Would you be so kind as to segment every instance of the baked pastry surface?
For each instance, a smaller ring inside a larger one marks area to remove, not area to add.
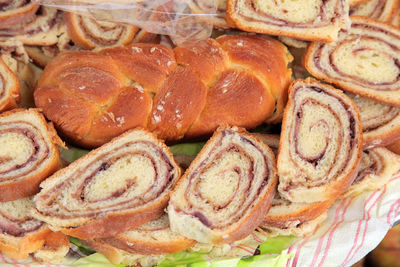
[[[180,170],[166,146],[151,134],[141,129],[136,129],[127,132],[103,146],[91,152],[53,175],[41,184],[42,191],[34,197],[35,205],[34,216],[46,222],[53,228],[61,231],[69,235],[84,239],[113,236],[135,228],[162,215],[164,209],[167,205],[171,191],[180,176]]]
[[[263,143],[248,134],[243,129],[223,127],[217,130],[192,163],[172,193],[168,208],[168,213],[172,230],[185,236],[203,243],[229,243],[244,238],[258,227],[270,207],[272,199],[275,193],[277,180],[275,165],[275,158],[272,151]]]
[[[280,145],[277,162],[279,181],[278,189],[281,196],[293,202],[304,202],[308,203],[328,201],[336,198],[348,188],[355,178],[361,158],[362,146],[362,132],[360,115],[354,103],[341,91],[312,79],[298,80],[292,83],[289,92],[289,99],[285,111],[282,126]]]

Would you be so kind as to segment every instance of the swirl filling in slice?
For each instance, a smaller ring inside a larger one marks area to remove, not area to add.
[[[184,250],[194,245],[197,242],[186,238],[179,234],[171,231],[169,224],[168,216],[165,214],[157,219],[146,223],[135,229],[117,236],[103,239],[89,240],[88,245],[94,242],[103,242],[132,254],[152,255],[171,254]]]
[[[303,236],[312,232],[318,225],[320,223],[326,219],[327,215],[326,211],[328,210],[333,203],[333,199],[328,201],[309,203],[295,203],[282,198],[279,194],[276,194],[271,207],[260,227],[269,232],[270,236],[286,235]]]
[[[334,84],[342,89],[389,105],[400,106],[400,30],[393,27],[387,24],[363,17],[352,17],[352,24],[351,29],[347,32],[340,32],[338,41],[334,44],[314,43],[309,45],[304,58],[304,64],[307,70],[314,76],[327,82]]]
[[[54,233],[50,231],[46,224],[30,216],[30,212],[33,207],[33,202],[31,198],[24,198],[18,200],[6,202],[0,202],[0,251],[5,254],[5,255],[14,259],[20,259],[27,258],[30,253],[37,252],[43,249],[53,248],[63,250],[63,256],[68,252],[69,242],[67,237],[60,233]]]
[[[244,238],[259,226],[270,206],[274,194],[277,181],[275,166],[275,158],[272,151],[264,144],[245,132],[244,130],[233,127],[231,128],[219,128],[203,148],[184,175],[171,196],[168,212],[172,230],[192,239],[205,243],[229,243]]]
[[[120,23],[116,23],[104,21],[100,21],[93,18],[79,15],[72,13],[64,12],[64,20],[67,26],[69,36],[71,37],[72,41],[87,49],[92,49],[96,47],[106,47],[127,45],[132,42],[138,30],[138,28],[134,26]]]
[[[5,0],[0,3],[0,28],[7,28],[15,24],[32,17],[39,7],[39,4],[33,3],[29,0]]]
[[[349,27],[349,19],[348,14],[349,6],[347,1],[341,0],[327,0],[287,1],[265,0],[228,0],[227,9],[227,20],[242,30],[263,33],[293,37],[299,39],[313,41],[325,41],[330,42],[336,40],[340,29]]]
[[[62,12],[54,8],[47,7],[41,6],[37,11],[35,15],[28,18],[22,21],[11,26],[0,30],[0,40],[6,40],[12,38],[21,42],[27,45],[45,45],[43,46],[53,45],[58,42],[58,38],[61,33],[62,29],[61,24],[62,18],[61,16]]]
[[[363,16],[381,21],[385,22],[389,22],[394,14],[395,11],[398,7],[398,0],[372,0],[362,2],[355,5],[351,6],[350,11],[350,16]]]
[[[91,152],[87,155],[58,172],[41,184],[42,190],[35,198],[36,208],[34,212],[36,217],[46,222],[55,229],[59,229],[64,233],[84,239],[111,236],[128,231],[162,215],[169,199],[170,192],[180,175],[180,170],[166,146],[151,134],[143,130],[138,129],[129,131],[105,145]]]
[[[392,106],[385,105],[366,98],[351,94],[347,94],[353,101],[356,105],[360,113],[363,131],[363,135],[364,149],[380,146],[385,146],[400,138],[400,108]]]
[[[394,153],[383,147],[375,148],[363,151],[361,162],[358,171],[356,178],[348,190],[345,193],[343,197],[354,196],[366,191],[373,191],[381,188],[391,179],[394,174],[400,170],[400,156]]]
[[[282,128],[279,153],[277,162],[279,179],[279,185],[278,190],[283,197],[293,202],[315,202],[324,201],[336,198],[348,188],[355,178],[356,172],[361,158],[362,146],[362,132],[360,116],[354,103],[340,91],[311,79],[293,81],[290,88],[288,105],[286,106]]]
[[[57,145],[63,145],[61,140],[58,138],[52,125],[47,124],[43,116],[35,109],[25,110],[17,109],[4,113],[0,117],[0,188],[1,192],[0,197],[0,201],[9,201],[34,195],[39,191],[39,184],[58,169],[60,165],[59,152]]]

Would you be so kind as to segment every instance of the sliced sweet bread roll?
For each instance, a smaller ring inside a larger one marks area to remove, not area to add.
[[[398,28],[400,28],[400,1],[399,4],[399,8],[397,8],[392,18],[390,23],[394,26]]]
[[[93,241],[102,241],[112,246],[133,254],[153,255],[170,254],[184,250],[194,245],[196,241],[188,239],[181,235],[170,230],[168,215],[164,214],[159,218],[148,222],[128,232],[113,237],[101,239],[96,239]]]
[[[379,103],[367,98],[360,97],[360,96],[348,93],[347,95],[351,98],[356,105],[360,113],[362,123],[364,148],[365,149],[381,146],[385,146],[391,144],[395,140],[400,139],[400,108]]]
[[[371,1],[361,2],[350,7],[350,16],[363,16],[385,22],[389,22],[398,8],[398,0],[369,0]]]
[[[352,17],[352,25],[349,31],[340,33],[338,42],[333,44],[313,43],[309,45],[305,54],[304,61],[305,68],[314,76],[327,82],[334,84],[344,90],[356,94],[382,102],[391,105],[400,106],[400,69],[399,65],[400,59],[400,29],[397,29],[387,24],[364,17]]]
[[[243,130],[236,127],[222,127],[217,130],[192,163],[172,193],[168,208],[168,213],[172,230],[185,236],[203,243],[229,243],[244,238],[256,229],[269,209],[276,187],[277,181],[274,154],[266,145]]]
[[[387,146],[385,147],[388,149],[393,152],[397,154],[400,154],[400,140],[398,140],[394,142]]]
[[[360,3],[364,3],[372,0],[349,0],[349,3],[350,7],[356,5]]]
[[[29,0],[10,0],[1,2],[0,19],[0,28],[2,29],[10,27],[20,22],[28,19],[33,16],[39,7],[39,5]]]
[[[1,80],[0,87],[0,112],[6,110],[11,109],[17,107],[20,101],[20,88],[17,76],[11,70],[4,62],[3,59],[0,59],[0,82]]]
[[[393,176],[396,173],[400,170],[400,156],[383,147],[375,148],[363,151],[361,163],[359,167],[357,175],[351,186],[349,188],[344,194],[343,197],[354,196],[360,194],[366,191],[373,191],[382,188]]]
[[[280,136],[278,135],[273,134],[255,133],[251,133],[251,135],[257,138],[265,144],[273,151],[276,156],[279,148]]]
[[[81,46],[86,49],[91,49],[101,47],[123,46],[131,43],[139,29],[132,25],[97,20],[91,17],[79,15],[71,12],[64,12],[64,21],[67,27],[68,34],[71,38],[73,42]]]
[[[180,170],[173,158],[167,146],[150,133],[140,129],[129,131],[83,157],[56,173],[41,184],[42,190],[34,199],[36,207],[34,211],[35,217],[46,222],[54,228],[72,236],[84,239],[89,239],[113,236],[135,228],[162,215],[164,209],[167,205],[171,191],[180,176]]]
[[[308,46],[308,42],[301,40],[296,39],[291,37],[283,36],[278,36],[279,40],[283,42],[285,44],[292,47],[302,49],[302,48],[306,48]]]
[[[0,40],[7,40],[12,38],[23,43],[27,45],[42,45],[46,46],[56,44],[58,41],[58,37],[64,29],[61,24],[62,20],[62,12],[54,8],[47,7],[41,6],[33,17],[15,24],[9,27],[0,30]]]
[[[260,227],[267,231],[268,235],[272,236],[285,235],[304,236],[310,233],[322,222],[327,218],[327,211],[333,203],[334,199],[322,202],[306,203],[294,203],[288,200],[284,199],[278,194],[276,194],[271,207]]]
[[[0,195],[0,201],[10,201],[25,197],[31,196],[39,192],[39,184],[45,179],[56,171],[60,166],[59,150],[57,145],[64,145],[57,135],[53,125],[47,123],[43,115],[35,109],[23,110],[25,109],[15,109],[0,115],[0,189],[2,193]]]
[[[0,251],[10,258],[17,259],[23,259],[28,257],[30,253],[33,253],[41,249],[51,246],[58,249],[69,248],[69,244],[68,237],[60,233],[53,233],[44,222],[34,219],[30,214],[31,210],[33,207],[33,202],[31,198],[24,198],[18,200],[6,202],[0,202]],[[69,251],[64,249],[65,254]]]
[[[281,35],[303,40],[332,42],[336,40],[340,29],[348,28],[350,24],[348,13],[349,9],[348,1],[342,0],[317,0],[298,1],[252,0],[227,0],[227,14],[226,18],[230,24],[234,25],[241,30],[276,35]]]
[[[289,89],[289,99],[285,111],[282,126],[280,145],[277,163],[279,182],[278,190],[282,197],[293,202],[320,202],[336,198],[346,190],[354,180],[361,157],[362,149],[362,131],[360,115],[354,103],[341,91],[312,79],[298,80],[292,83]]]

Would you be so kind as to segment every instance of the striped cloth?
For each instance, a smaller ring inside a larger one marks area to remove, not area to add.
[[[310,237],[298,240],[286,251],[294,256],[287,262],[287,267],[306,266],[320,267],[325,266],[350,266],[357,262],[365,256],[378,245],[385,236],[388,231],[396,222],[400,220],[400,171],[392,176],[393,177],[387,185],[377,191],[366,193],[356,197],[350,197],[337,201],[329,211],[327,220]]]

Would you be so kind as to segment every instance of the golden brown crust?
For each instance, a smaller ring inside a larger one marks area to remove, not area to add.
[[[321,202],[308,203],[298,209],[294,210],[288,209],[286,213],[277,213],[275,214],[271,213],[267,213],[263,222],[262,226],[271,226],[276,227],[284,225],[290,222],[296,221],[300,224],[305,222],[310,221],[318,217],[325,212],[331,207],[335,200],[336,199],[332,199],[327,201]],[[274,205],[270,210],[274,209]]]
[[[388,149],[393,152],[397,154],[400,154],[400,140],[396,141],[385,147]]]
[[[59,55],[46,67],[35,91],[35,102],[63,135],[74,143],[88,147],[97,147],[129,129],[140,126],[149,129],[167,141],[175,141],[184,138],[196,138],[209,135],[220,125],[224,123],[252,128],[273,117],[275,122],[279,121],[286,98],[291,72],[287,67],[291,57],[284,46],[279,42],[266,37],[245,35],[219,37],[217,40],[204,40],[186,44],[173,50],[163,45],[149,44],[137,44],[130,46],[104,49],[98,53],[92,52],[66,52]],[[130,97],[122,96],[126,92]]]

